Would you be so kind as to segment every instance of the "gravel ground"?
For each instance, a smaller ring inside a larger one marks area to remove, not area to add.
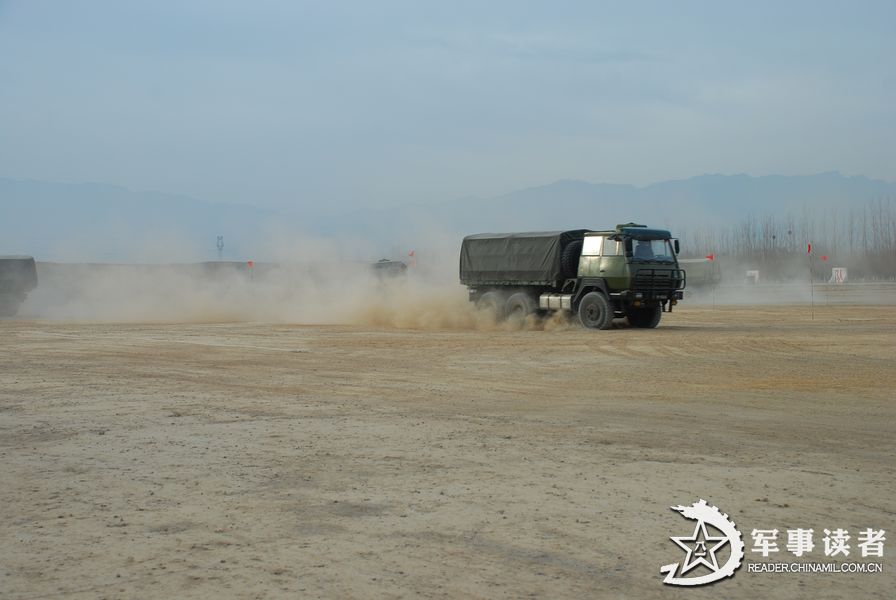
[[[896,454],[896,306],[817,305],[812,315],[806,306],[682,307],[654,330],[616,329],[600,332],[560,326],[543,331],[424,330],[366,326],[306,326],[256,323],[96,324],[38,321],[0,321],[0,595],[4,598],[411,598],[754,597],[799,598],[888,597],[892,592],[896,540],[886,542],[882,574],[759,574],[747,572],[746,563],[798,560],[785,550],[767,559],[752,552],[752,529],[814,528],[817,548],[799,560],[824,562],[822,528],[884,528],[893,540]],[[744,565],[732,578],[702,589],[676,589],[663,585],[659,567],[685,558],[669,536],[690,534],[694,525],[668,508],[702,498],[717,506],[737,524],[748,547]],[[850,561],[865,562],[853,540]]]

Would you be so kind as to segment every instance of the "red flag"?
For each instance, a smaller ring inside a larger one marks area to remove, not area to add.
[[[415,251],[413,250],[409,250],[408,252],[408,256],[411,257],[413,257],[415,255]]]
[[[807,248],[807,253],[811,253],[812,249],[811,243],[808,243]]]
[[[828,260],[828,256],[827,255],[823,255],[820,257],[822,261],[826,261]]]
[[[246,262],[249,269],[253,268],[254,266],[254,261],[250,260]]]
[[[714,261],[714,253],[711,253],[707,255],[704,257],[710,261]]]

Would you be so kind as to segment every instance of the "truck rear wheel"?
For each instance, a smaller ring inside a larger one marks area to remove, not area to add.
[[[517,324],[521,325],[528,315],[535,312],[537,308],[535,300],[528,294],[524,292],[517,292],[509,297],[505,305],[505,314],[507,319]]]
[[[608,329],[611,325],[614,314],[612,309],[606,296],[599,292],[589,292],[584,296],[580,302],[578,311],[579,319],[585,327],[597,329]]]
[[[476,304],[477,309],[492,314],[495,321],[503,320],[505,313],[504,299],[498,292],[490,291],[481,295]]]
[[[634,327],[641,328],[653,328],[657,327],[661,319],[662,313],[662,307],[659,305],[651,307],[629,308],[626,313],[629,324]]]

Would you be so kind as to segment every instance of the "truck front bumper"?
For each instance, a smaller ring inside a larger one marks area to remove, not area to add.
[[[683,299],[683,290],[626,290],[619,295],[623,300],[628,302],[637,301],[664,300],[679,300]]]

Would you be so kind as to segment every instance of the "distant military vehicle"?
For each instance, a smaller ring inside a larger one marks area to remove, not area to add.
[[[521,318],[532,313],[565,310],[576,314],[587,328],[608,329],[614,317],[625,317],[633,327],[652,328],[657,326],[664,311],[669,312],[682,297],[687,278],[676,259],[680,244],[666,231],[628,222],[606,231],[576,230],[566,231],[471,235],[463,239],[460,257],[460,281],[468,287],[470,300],[480,307],[493,311],[497,318]]]
[[[698,258],[678,259],[679,265],[687,271],[687,282],[690,288],[697,288],[714,286],[719,284],[722,278],[721,271],[718,263],[714,257]]]
[[[24,256],[0,256],[0,317],[8,317],[13,316],[17,313],[20,306],[30,292],[37,286],[37,276],[35,262],[32,257]]]
[[[380,279],[384,279],[405,276],[407,273],[407,266],[404,262],[391,260],[383,258],[371,265],[374,275]]]

